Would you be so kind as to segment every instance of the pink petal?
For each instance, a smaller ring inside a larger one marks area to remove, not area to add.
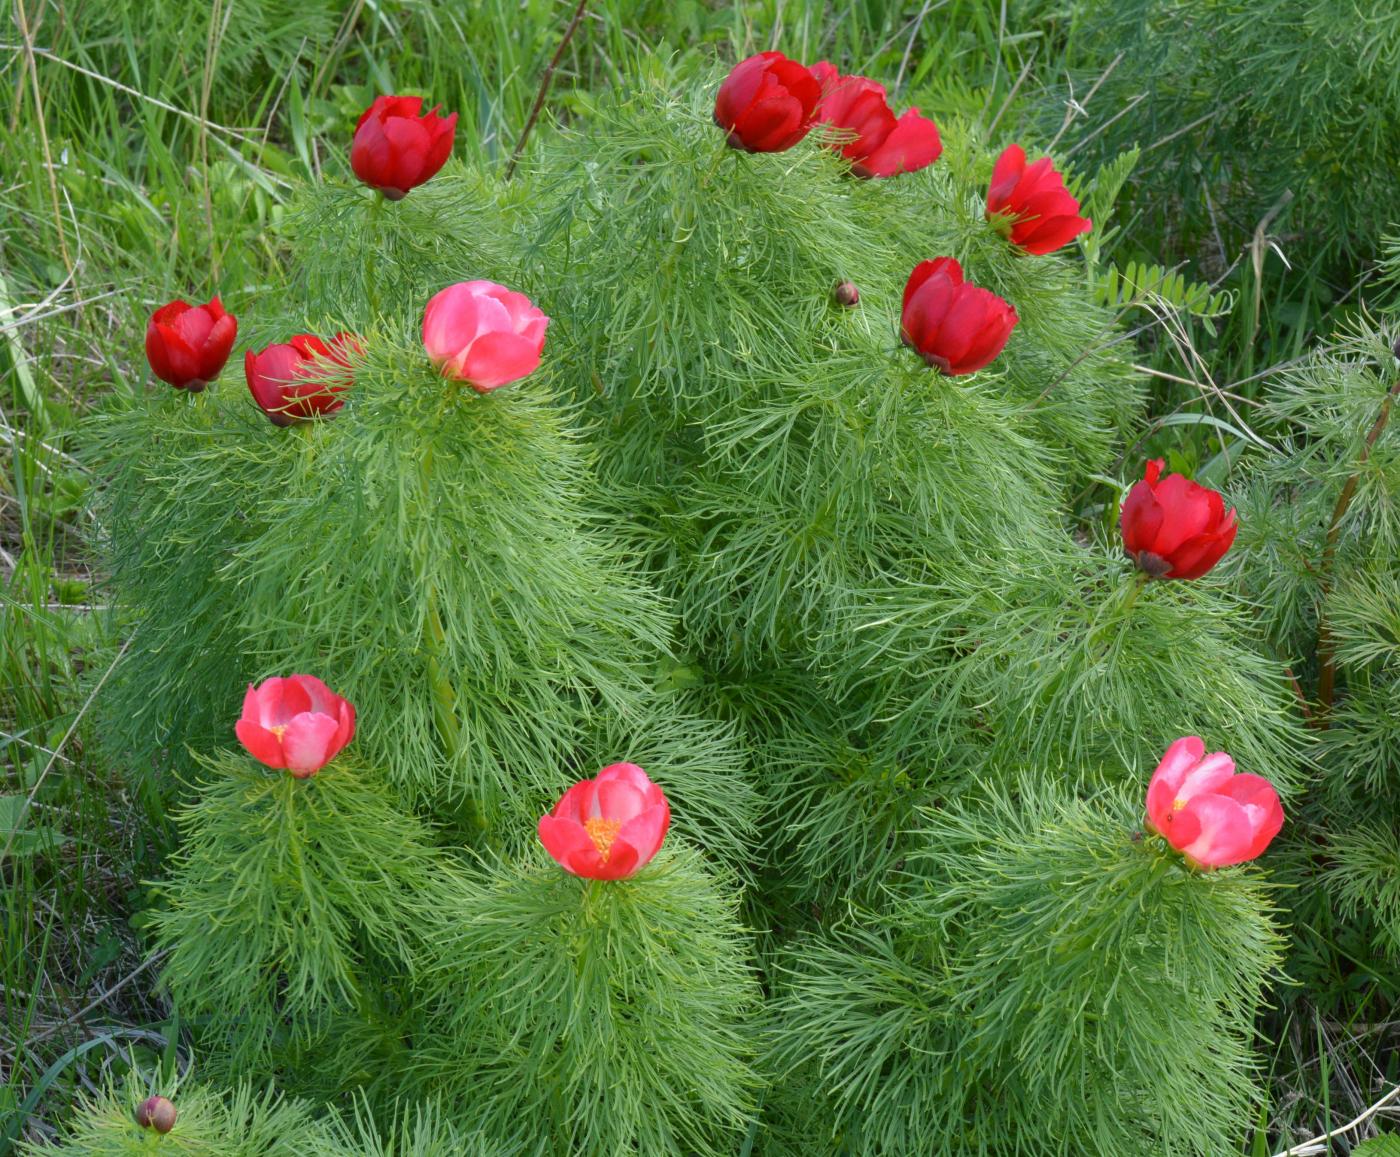
[[[636,850],[636,866],[640,868],[650,861],[660,848],[668,831],[670,820],[669,804],[662,802],[647,808],[626,822],[619,831],[612,850],[616,851],[618,845],[624,842]]]
[[[591,816],[625,824],[648,808],[648,794],[644,789],[624,779],[595,780],[595,794]]]
[[[281,744],[275,735],[248,718],[242,718],[235,724],[235,733],[240,742],[250,754],[261,763],[274,768],[285,768],[287,765]]]
[[[1203,867],[1210,868],[1227,866],[1241,862],[1248,858],[1253,839],[1253,831],[1244,808],[1234,800],[1222,795],[1207,794],[1198,796],[1188,802],[1182,814],[1190,814],[1199,825],[1199,833],[1188,845],[1177,845],[1179,850]]]
[[[462,377],[478,389],[484,391],[494,389],[529,375],[538,367],[541,359],[539,346],[529,339],[511,332],[485,333],[473,343],[463,359]]]
[[[580,824],[591,814],[595,789],[594,780],[585,780],[574,784],[564,793],[550,814],[556,819],[573,821]]]
[[[1176,798],[1187,800],[1199,795],[1215,793],[1229,781],[1236,771],[1233,759],[1226,753],[1216,752],[1205,756],[1193,767],[1188,770],[1176,789]]]
[[[564,868],[574,874],[589,875],[599,864],[599,855],[595,845],[582,824],[571,818],[561,818],[556,815],[545,815],[540,818],[537,828],[539,838],[548,853]],[[585,870],[579,871],[574,864],[580,864]]]
[[[294,716],[286,726],[282,739],[287,768],[292,771],[310,773],[319,770],[331,757],[330,749],[339,729],[339,721],[332,716],[310,712],[304,712]]]

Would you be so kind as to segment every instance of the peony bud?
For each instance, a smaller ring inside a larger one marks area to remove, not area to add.
[[[1066,191],[1062,177],[1049,157],[1042,158],[1027,167],[1025,151],[1014,143],[1002,153],[995,165],[987,196],[986,216],[1004,230],[1013,244],[1031,254],[1044,255],[1065,245],[1076,236],[1091,229],[1092,221],[1079,216],[1079,203]]]
[[[420,117],[423,101],[420,97],[379,96],[361,116],[354,135],[351,151],[351,166],[357,177],[390,200],[400,200],[411,189],[426,182],[440,170],[451,152],[457,114],[441,117],[437,106]]]
[[[833,297],[838,304],[847,307],[852,307],[858,304],[860,299],[858,288],[853,282],[848,280],[837,283],[833,290]]]
[[[850,161],[854,175],[866,178],[884,178],[919,170],[933,163],[941,153],[941,141],[936,124],[912,108],[897,119],[887,104],[885,87],[863,76],[842,77],[831,64],[822,60],[810,70],[822,86],[823,95],[815,114],[816,121],[844,130],[844,138],[830,144]]]
[[[1174,473],[1159,481],[1164,462],[1160,459],[1147,462],[1144,479],[1134,484],[1123,503],[1120,518],[1124,551],[1142,571],[1154,578],[1196,579],[1208,572],[1229,549],[1237,533],[1235,510],[1225,511],[1222,495]]]
[[[245,355],[245,377],[254,401],[275,425],[284,426],[337,412],[344,404],[343,393],[352,383],[348,355],[359,350],[358,338],[341,332],[327,342],[313,335],[295,335],[287,343],[270,345],[260,352],[247,351]]]
[[[171,1101],[165,1097],[156,1095],[148,1098],[139,1105],[135,1112],[135,1120],[140,1127],[153,1129],[160,1134],[168,1134],[174,1127],[177,1117],[177,1110]]]
[[[1209,869],[1246,862],[1262,854],[1283,824],[1284,815],[1275,790],[1270,781],[1254,774],[1234,774],[1235,763],[1225,752],[1206,754],[1200,737],[1181,737],[1170,746],[1152,776],[1146,798],[1147,827],[1161,835],[1195,867]]]
[[[529,375],[539,366],[549,319],[526,296],[489,281],[472,281],[453,284],[432,297],[425,308],[422,329],[423,341],[429,357],[445,376],[468,382],[478,392],[484,393]]]
[[[1001,352],[1019,319],[1014,308],[996,294],[964,281],[960,264],[949,256],[920,263],[911,273],[904,292],[902,319],[902,341],[920,354],[928,364],[950,375],[966,374],[985,367]]]
[[[821,86],[811,70],[774,50],[752,56],[737,64],[722,83],[717,94],[714,112],[715,123],[727,133],[729,146],[753,153],[784,151],[802,140],[812,128],[814,110],[821,97]]]
[[[204,306],[192,306],[181,300],[172,301],[154,312],[149,320],[145,340],[145,347],[150,367],[157,377],[175,387],[197,393],[218,376],[226,363],[237,334],[237,319],[224,310],[216,295]]]
[[[629,877],[655,857],[666,835],[670,820],[670,809],[663,791],[649,779],[643,769],[629,762],[606,766],[594,779],[578,782],[564,793],[552,812],[539,819],[538,835],[547,852],[569,873],[589,879],[612,880]]]
[[[256,687],[249,685],[235,732],[241,744],[255,758],[269,767],[288,770],[296,778],[308,778],[335,757],[353,738],[355,727],[355,708],[318,679],[307,675],[292,675],[285,678],[271,677]]]

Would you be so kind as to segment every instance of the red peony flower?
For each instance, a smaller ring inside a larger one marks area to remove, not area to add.
[[[252,756],[269,767],[288,769],[295,778],[308,778],[332,759],[351,741],[355,728],[355,708],[318,679],[309,675],[292,675],[286,678],[272,677],[256,687],[248,685],[241,716],[235,727],[237,738]]]
[[[1044,157],[1027,167],[1025,151],[1013,143],[1001,155],[995,164],[987,198],[987,217],[1005,228],[1012,243],[1032,254],[1043,255],[1056,250],[1093,226],[1091,220],[1079,216],[1080,205],[1066,190],[1062,177],[1049,157]]]
[[[539,364],[549,320],[527,297],[490,281],[473,281],[454,284],[434,295],[425,308],[422,329],[424,345],[432,361],[447,376],[468,382],[476,391],[484,393],[533,373]]]
[[[172,386],[198,393],[217,377],[226,363],[237,334],[237,319],[223,309],[216,295],[204,306],[193,306],[181,300],[173,301],[155,311],[148,322],[145,345],[148,361],[155,375]]]
[[[270,345],[260,352],[247,351],[245,355],[245,375],[253,399],[275,425],[286,426],[339,410],[345,404],[342,395],[352,382],[348,355],[359,350],[358,340],[352,335],[341,333],[327,342],[313,335],[302,334],[293,336],[288,343]]]
[[[1242,863],[1260,856],[1281,828],[1285,818],[1274,786],[1265,778],[1249,774],[1234,774],[1235,762],[1224,752],[1205,755],[1202,739],[1194,736],[1180,738],[1171,745],[1151,777],[1146,799],[1147,827],[1161,835],[1196,867],[1207,869]]]
[[[844,77],[828,62],[822,61],[810,70],[822,86],[823,96],[816,110],[815,119],[847,131],[849,139],[831,144],[852,162],[852,173],[865,178],[883,178],[918,170],[934,162],[941,153],[941,141],[936,125],[912,107],[897,119],[887,104],[885,88],[873,80],[855,75]]]
[[[1175,473],[1158,482],[1165,462],[1160,459],[1147,462],[1144,479],[1134,484],[1123,503],[1120,518],[1124,550],[1139,568],[1154,578],[1196,579],[1208,572],[1228,550],[1237,535],[1235,510],[1225,511],[1222,495]]]
[[[437,106],[421,117],[422,97],[379,96],[361,116],[354,135],[351,153],[351,166],[357,177],[390,200],[400,200],[410,190],[432,178],[443,166],[451,152],[457,114],[441,117]]]
[[[630,763],[619,763],[603,768],[595,779],[578,782],[565,793],[551,813],[540,818],[537,834],[548,853],[568,872],[588,879],[613,880],[631,876],[654,857],[667,834],[671,811],[663,791],[649,779],[641,767]]]
[[[1019,319],[1014,308],[996,294],[964,281],[960,264],[949,256],[920,263],[911,273],[904,292],[902,319],[902,340],[918,352],[927,363],[951,375],[967,374],[986,366],[1001,352]]]
[[[727,133],[729,145],[752,153],[784,151],[802,140],[812,128],[814,110],[821,97],[821,86],[810,70],[780,53],[769,51],[752,56],[737,64],[721,85],[717,94],[714,115],[715,123]]]

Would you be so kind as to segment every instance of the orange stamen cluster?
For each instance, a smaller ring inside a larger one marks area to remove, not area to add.
[[[585,820],[583,826],[599,853],[602,862],[607,863],[610,849],[617,836],[621,826],[621,821],[598,818],[590,818]]]

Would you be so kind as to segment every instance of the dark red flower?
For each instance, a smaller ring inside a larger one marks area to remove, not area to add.
[[[995,164],[987,196],[987,217],[1005,229],[1011,242],[1029,253],[1043,255],[1056,250],[1093,226],[1091,220],[1079,216],[1080,205],[1066,190],[1062,177],[1047,156],[1027,167],[1025,150],[1013,143],[1005,149]]]
[[[439,115],[439,105],[420,117],[422,97],[379,96],[361,116],[354,135],[351,153],[351,164],[356,176],[391,200],[401,199],[411,189],[427,181],[441,169],[451,152],[457,113],[444,117]]]
[[[861,177],[883,178],[918,170],[934,162],[942,151],[941,141],[936,125],[912,107],[897,119],[889,107],[884,87],[873,80],[857,75],[842,77],[834,66],[822,60],[810,70],[822,86],[823,96],[817,108],[815,119],[845,131],[843,140],[833,141],[831,145],[852,162],[852,172]]]
[[[968,374],[986,366],[1001,352],[1019,319],[1014,308],[996,294],[965,282],[960,264],[949,256],[920,263],[911,273],[904,292],[902,318],[902,340],[918,352],[928,364],[950,375]]]
[[[248,351],[245,355],[245,374],[253,399],[275,425],[284,426],[334,412],[344,405],[343,393],[351,383],[349,354],[359,350],[357,338],[341,332],[328,343],[313,335],[302,334],[293,336],[288,343],[270,345],[260,352]]]
[[[220,299],[216,296],[203,306],[193,306],[181,300],[172,301],[154,312],[148,323],[145,346],[149,364],[157,377],[177,388],[199,393],[220,373],[226,363],[237,334],[237,319],[223,309]]]
[[[1141,569],[1154,578],[1196,579],[1208,572],[1228,550],[1237,535],[1236,511],[1225,512],[1223,495],[1175,473],[1159,480],[1165,462],[1160,459],[1147,462],[1144,479],[1134,484],[1123,503],[1120,518],[1124,550]]]
[[[750,152],[774,152],[788,149],[806,136],[813,124],[813,113],[821,96],[821,87],[811,70],[774,50],[752,56],[737,64],[721,85],[717,94],[714,115],[717,125],[727,133],[730,146]]]

